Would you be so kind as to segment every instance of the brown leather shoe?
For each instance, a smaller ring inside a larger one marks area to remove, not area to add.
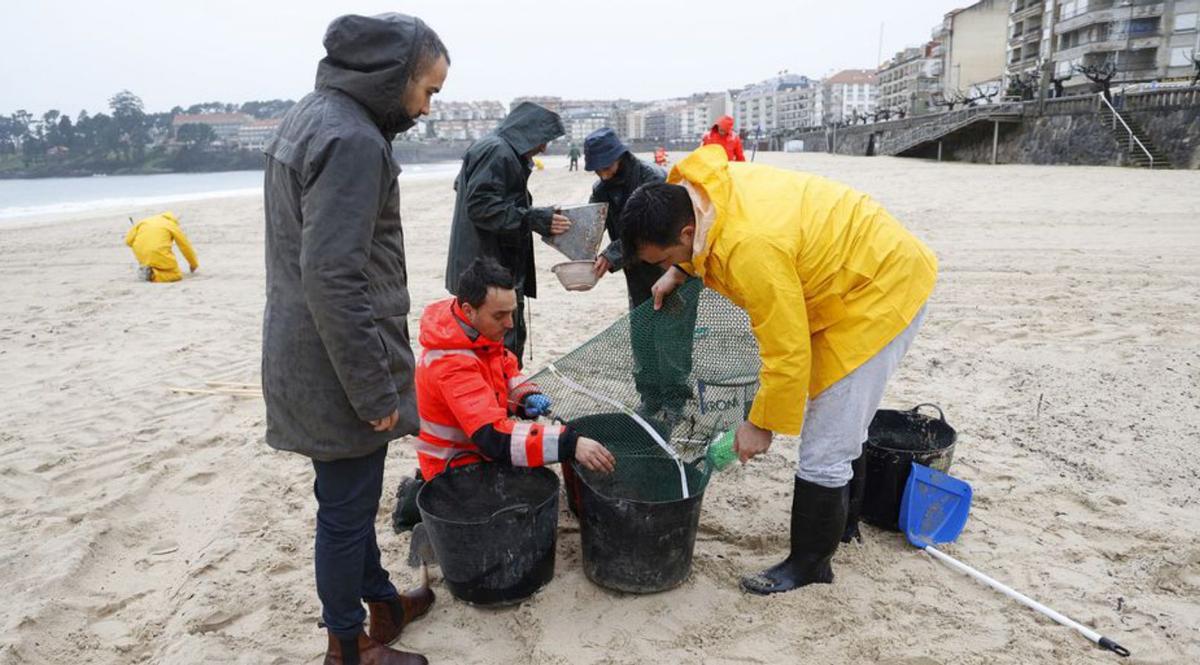
[[[431,588],[424,586],[408,590],[389,600],[376,602],[367,602],[369,613],[368,635],[374,640],[382,644],[390,644],[399,637],[404,627],[427,612],[435,600],[435,596]]]
[[[423,655],[394,650],[373,640],[365,633],[361,633],[355,638],[338,638],[330,631],[328,648],[323,665],[428,665],[428,661]]]

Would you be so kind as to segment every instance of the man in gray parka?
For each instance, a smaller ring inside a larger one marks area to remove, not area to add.
[[[414,363],[406,320],[410,308],[397,185],[398,167],[392,157],[391,140],[428,112],[431,95],[441,90],[449,64],[448,52],[436,34],[419,19],[399,14],[341,17],[330,23],[323,42],[328,55],[319,62],[315,89],[286,113],[276,136],[265,149],[266,301],[263,330],[262,382],[266,402],[267,444],[311,457],[315,473],[314,491],[318,503],[315,548],[316,584],[329,637],[325,664],[397,665],[427,662],[422,656],[388,649],[405,625],[427,610],[433,599],[428,588],[399,594],[381,564],[374,524],[382,488],[384,463],[390,440],[419,432],[413,380]],[[370,628],[364,633],[364,600],[370,609]]]
[[[564,233],[571,223],[551,207],[532,207],[532,199],[527,187],[532,168],[532,158],[546,148],[546,144],[564,135],[565,131],[559,115],[531,102],[523,102],[512,110],[495,131],[473,143],[464,156],[461,169],[454,184],[456,199],[446,272],[446,286],[451,294],[457,295],[457,279],[477,257],[491,257],[513,274],[518,308],[514,317],[514,328],[505,336],[504,345],[523,363],[523,352],[527,333],[524,318],[524,299],[537,297],[532,232],[545,236]]]

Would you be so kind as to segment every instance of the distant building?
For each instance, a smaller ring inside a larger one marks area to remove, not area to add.
[[[641,138],[658,141],[669,141],[681,138],[680,110],[682,105],[677,104],[663,108],[659,108],[647,111],[645,115],[643,135]]]
[[[1044,54],[1048,53],[1051,34],[1052,22],[1043,22],[1047,0],[1012,0],[1009,11],[1008,26],[1008,42],[1006,48],[1006,77],[1010,79],[1022,74],[1036,71]],[[1053,8],[1053,0],[1049,1]]]
[[[930,42],[920,47],[910,47],[899,52],[881,66],[877,74],[879,93],[877,108],[912,115],[919,115],[929,112],[931,94],[940,90],[940,58],[936,55],[939,44]]]
[[[255,120],[243,125],[239,126],[237,130],[236,141],[239,147],[246,150],[261,151],[265,149],[266,145],[275,134],[282,120],[274,117],[273,119]]]
[[[822,94],[820,85],[810,81],[807,85],[801,85],[790,87],[780,91],[777,97],[778,129],[789,130],[802,129],[819,124],[817,110]]]
[[[498,101],[449,102],[436,101],[431,105],[430,114],[423,119],[426,125],[422,137],[449,140],[476,140],[495,130],[506,114],[505,106]]]
[[[587,136],[598,129],[612,124],[609,114],[593,110],[572,110],[566,112],[562,119],[566,131],[565,140],[580,146]]]
[[[413,142],[420,142],[433,137],[431,133],[431,128],[426,119],[422,118],[417,120],[411,128],[400,134],[394,140],[394,144],[396,141]]]
[[[877,108],[878,96],[878,86],[876,74],[872,70],[850,69],[839,72],[821,82],[824,97],[823,119],[825,123],[834,122],[850,122],[854,117],[872,115]]]
[[[513,99],[510,103],[509,108],[510,112],[520,104],[527,101],[537,104],[553,112],[558,113],[562,112],[563,100],[561,97],[551,96],[522,96]]]
[[[780,129],[792,129],[806,126],[811,118],[813,82],[805,76],[786,73],[747,87],[736,93],[733,99],[735,127],[753,136],[756,131],[766,135]]]
[[[641,105],[637,107],[631,107],[615,111],[612,118],[613,128],[619,136],[627,140],[640,140],[645,138],[646,115],[648,111],[648,105]]]
[[[1079,89],[1092,85],[1084,76],[1075,72],[1076,66],[1101,66],[1110,62],[1116,69],[1114,85],[1170,79],[1187,79],[1195,71],[1190,58],[1200,52],[1200,32],[1198,28],[1200,0],[1076,0],[1056,3],[1037,0],[1014,0],[1010,7],[1007,71],[1010,76],[1035,69],[1039,61],[1051,61],[1053,76],[1065,80],[1066,89]]]
[[[601,127],[610,126],[624,121],[626,111],[634,106],[628,99],[604,100],[571,100],[549,96],[524,96],[513,99],[509,106],[510,111],[523,102],[534,102],[556,113],[561,117],[566,133],[559,141],[581,143],[588,133]]]
[[[1021,0],[981,0],[969,6],[946,13],[941,25],[934,29],[933,40],[939,43],[942,62],[940,89],[943,94],[959,91],[967,95],[973,90],[984,90],[1001,87],[1005,74],[1005,58],[1008,31],[1010,3]],[[1073,2],[1086,2],[1089,0],[1069,0]]]
[[[227,143],[235,143],[238,139],[239,127],[256,122],[252,116],[239,113],[208,113],[204,114],[179,114],[174,116],[172,120],[172,134],[176,135],[180,126],[188,124],[202,124],[212,127],[217,140]]]
[[[679,134],[681,139],[694,139],[698,142],[710,126],[708,103],[689,103],[679,107]]]
[[[691,95],[680,109],[680,139],[693,139],[699,142],[702,137],[716,122],[722,115],[733,115],[733,97],[730,91],[699,93]]]

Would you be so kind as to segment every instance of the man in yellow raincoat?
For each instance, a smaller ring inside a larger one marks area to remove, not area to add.
[[[830,561],[840,542],[857,536],[857,510],[851,506],[854,493],[861,505],[861,453],[869,424],[881,400],[887,383],[918,331],[938,273],[934,254],[869,196],[818,176],[749,163],[730,163],[720,145],[699,148],[675,166],[666,183],[645,185],[630,197],[623,212],[623,246],[635,249],[642,260],[670,269],[653,288],[656,306],[692,273],[747,312],[761,354],[760,386],[747,420],[736,431],[735,447],[742,462],[769,449],[774,433],[801,436],[791,518],[791,553],[784,562],[741,580],[744,590],[761,594],[782,592],[813,583],[832,583]]]
[[[188,238],[179,225],[177,216],[170,212],[164,212],[158,215],[140,220],[130,229],[125,238],[125,242],[133,251],[140,267],[139,272],[143,279],[154,282],[173,282],[182,280],[182,274],[172,249],[172,243],[177,244],[193,273],[198,270],[199,264],[194,250]]]

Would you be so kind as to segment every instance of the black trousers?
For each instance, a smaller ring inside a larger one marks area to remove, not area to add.
[[[315,567],[317,591],[322,604],[322,618],[328,629],[338,637],[354,637],[361,631],[367,615],[361,601],[379,601],[395,597],[397,592],[381,562],[376,538],[375,521],[381,496],[384,466],[388,448],[386,444],[374,453],[363,457],[324,462],[313,460],[316,477],[313,489],[318,502],[315,547]]]

